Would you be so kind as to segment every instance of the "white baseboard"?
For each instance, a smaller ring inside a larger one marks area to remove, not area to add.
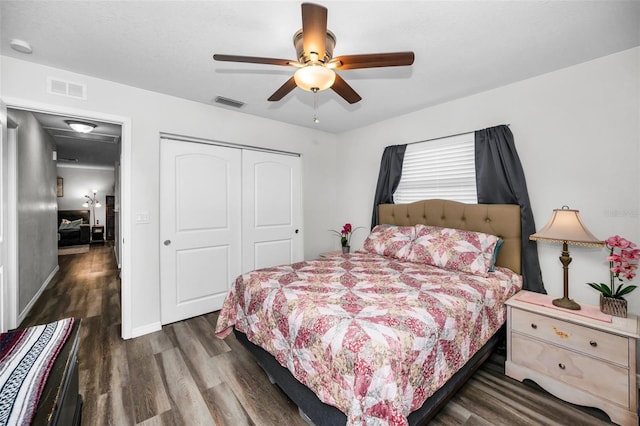
[[[157,323],[152,323],[144,326],[133,328],[132,331],[131,337],[134,338],[147,334],[154,333],[152,332],[160,331],[162,326],[160,322],[155,322]]]
[[[27,316],[34,305],[40,297],[45,289],[59,270],[59,265],[56,266],[49,275],[36,293],[27,305],[22,312],[19,313],[17,320],[17,325],[20,325],[23,320]]]

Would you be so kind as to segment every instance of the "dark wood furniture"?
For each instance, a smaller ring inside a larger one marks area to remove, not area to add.
[[[78,357],[78,351],[80,339],[80,329],[81,323],[78,318],[69,337],[61,350],[54,363],[40,398],[32,424],[36,425],[65,426],[77,426],[81,424],[81,419],[83,400],[79,392]]]
[[[57,224],[58,228],[58,246],[60,247],[77,245],[90,244],[90,210],[58,210],[58,220]],[[59,229],[61,223],[64,218],[69,221],[73,221],[81,218],[83,222],[79,229],[73,230],[64,229],[62,230]]]
[[[115,197],[112,195],[107,195],[105,203],[106,208],[105,235],[105,240],[110,241],[115,240],[115,210],[114,212],[115,204]]]
[[[94,243],[99,244],[104,242],[104,225],[95,225],[91,227],[91,243],[94,244]]]

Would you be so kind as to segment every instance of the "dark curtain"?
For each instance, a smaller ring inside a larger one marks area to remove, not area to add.
[[[478,203],[495,204],[519,204],[521,209],[522,251],[522,275],[524,280],[523,289],[546,294],[542,280],[536,242],[529,240],[529,236],[537,231],[535,225],[530,203],[524,174],[520,160],[515,147],[513,136],[508,126],[502,125],[475,132],[475,159]]]
[[[378,204],[394,203],[393,195],[400,181],[402,170],[403,159],[406,149],[406,144],[404,145],[396,145],[386,147],[382,156],[378,180],[374,198],[372,221],[371,228],[375,227],[378,223]]]

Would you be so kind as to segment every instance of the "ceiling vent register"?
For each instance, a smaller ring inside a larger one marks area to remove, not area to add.
[[[86,90],[86,85],[84,84],[66,81],[64,80],[52,77],[47,77],[47,93],[64,96],[71,98],[85,100],[87,99]]]
[[[236,108],[240,108],[244,106],[246,104],[243,102],[227,98],[221,96],[217,96],[214,100],[216,103]]]

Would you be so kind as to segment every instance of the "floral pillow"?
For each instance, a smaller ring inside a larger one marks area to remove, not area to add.
[[[469,273],[482,276],[487,276],[492,264],[495,248],[499,238],[493,235],[478,232],[424,225],[416,225],[416,237],[407,260],[418,263],[424,263],[446,269]]]
[[[377,225],[371,232],[363,244],[363,250],[369,253],[377,254],[402,260],[407,260],[412,243],[415,237],[415,228],[412,226],[401,226]]]

